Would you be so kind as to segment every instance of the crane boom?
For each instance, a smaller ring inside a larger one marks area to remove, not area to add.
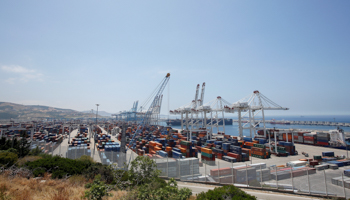
[[[204,98],[205,86],[205,82],[203,82],[202,87],[201,93],[200,104],[199,106],[202,106],[203,104]]]
[[[131,145],[137,134],[142,130],[142,126],[147,125],[149,125],[151,122],[152,114],[157,111],[157,107],[162,100],[162,94],[164,89],[168,82],[170,78],[170,73],[167,73],[166,77],[162,80],[159,88],[150,106],[143,117],[138,127],[129,143],[129,148],[131,148]],[[128,164],[129,162],[130,164],[131,158],[130,156]],[[158,108],[160,109],[160,107]],[[160,112],[160,110],[158,111]]]

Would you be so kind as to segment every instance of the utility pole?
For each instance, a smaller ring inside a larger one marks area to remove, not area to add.
[[[98,112],[98,108],[99,104],[96,104],[97,108],[96,117],[96,131],[97,129],[97,122]]]

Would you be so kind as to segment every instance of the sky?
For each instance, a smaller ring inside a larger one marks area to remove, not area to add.
[[[232,0],[210,1],[206,0],[198,1],[179,0],[175,1],[154,0],[150,1],[95,1],[87,0],[65,1],[13,1],[0,1],[0,101],[18,103],[28,105],[43,105],[82,111],[96,109],[96,103],[100,104],[99,109],[112,113],[131,109],[134,101],[139,100],[141,105],[168,73],[172,75],[163,93],[162,113],[167,114],[169,109],[173,110],[194,100],[196,84],[206,83],[204,104],[220,96],[228,102],[235,102],[251,94],[256,90],[281,106],[289,108],[289,111],[270,111],[270,114],[283,115],[350,115],[350,91],[349,87],[350,61],[350,0],[331,1],[319,0],[300,1],[236,1]]]

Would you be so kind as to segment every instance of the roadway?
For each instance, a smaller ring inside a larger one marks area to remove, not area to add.
[[[311,200],[324,199],[322,198],[317,198],[304,196],[288,194],[289,193],[281,193],[268,191],[264,191],[248,189],[242,189],[242,190],[251,195],[257,197],[258,200],[282,200],[280,199],[287,200]],[[221,186],[217,186],[202,184],[192,183],[188,182],[184,182],[178,181],[178,187],[180,188],[184,188],[186,187],[192,190],[192,194],[194,195],[198,194],[202,192],[207,192],[208,190],[212,190],[216,187],[220,187]]]

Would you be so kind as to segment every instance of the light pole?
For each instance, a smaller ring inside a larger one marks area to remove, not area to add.
[[[97,122],[98,112],[98,108],[99,104],[96,104],[97,108],[96,117],[96,128],[97,128]],[[97,130],[97,129],[96,129],[96,130]]]

